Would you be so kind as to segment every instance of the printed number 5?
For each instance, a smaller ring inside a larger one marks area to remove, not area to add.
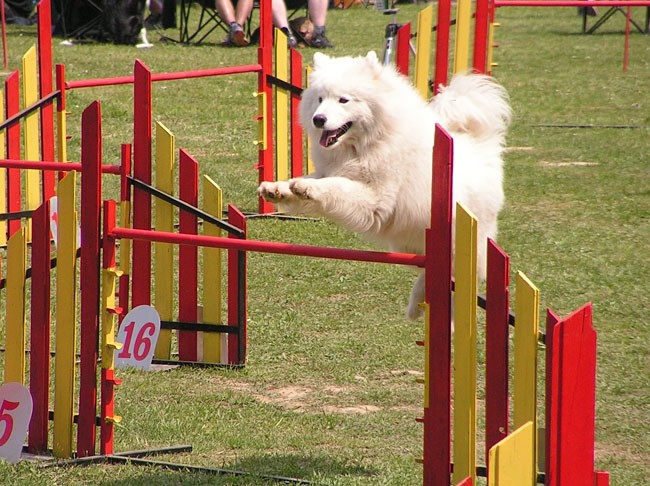
[[[5,400],[3,400],[0,406],[0,424],[5,423],[4,431],[0,437],[0,446],[5,445],[10,438],[12,434],[14,425],[14,421],[12,415],[6,412],[14,410],[20,405],[20,402],[16,402]]]

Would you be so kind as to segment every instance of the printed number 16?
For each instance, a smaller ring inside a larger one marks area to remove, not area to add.
[[[133,333],[135,325],[135,321],[131,321],[124,329],[126,335],[124,345],[117,358],[130,360],[132,352],[136,361],[143,361],[148,355],[152,346],[152,341],[151,337],[155,334],[156,326],[153,322],[148,322],[141,327],[135,338],[135,342],[133,344],[133,350],[131,350],[131,342],[133,338]]]

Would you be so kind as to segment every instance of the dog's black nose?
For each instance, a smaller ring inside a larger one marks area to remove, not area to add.
[[[315,115],[312,120],[315,127],[319,128],[323,128],[327,120],[327,118],[323,115],[318,114],[320,115]]]

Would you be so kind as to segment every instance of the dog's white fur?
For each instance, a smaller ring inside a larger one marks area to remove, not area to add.
[[[476,215],[479,222],[478,249],[479,278],[485,278],[487,237],[496,238],[498,215],[504,200],[502,185],[502,154],[511,113],[505,90],[488,76],[471,74],[455,76],[447,86],[428,104],[407,80],[392,67],[381,65],[373,51],[366,56],[331,58],[321,53],[315,53],[309,86],[303,93],[300,108],[301,122],[309,134],[315,174],[286,181],[262,183],[257,192],[268,201],[279,204],[281,210],[294,214],[305,214],[328,218],[340,225],[399,252],[424,253],[425,230],[430,224],[432,153],[435,123],[440,123],[454,139],[453,196]],[[424,280],[421,272],[411,292],[407,315],[414,319],[421,315],[419,304],[424,298]]]

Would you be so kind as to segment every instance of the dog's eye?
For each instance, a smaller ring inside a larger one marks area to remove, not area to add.
[[[348,102],[349,100],[348,98],[342,97],[340,98],[339,99],[339,103],[344,104]]]
[[[318,100],[319,103],[322,103],[323,99],[322,97],[319,97]]]

